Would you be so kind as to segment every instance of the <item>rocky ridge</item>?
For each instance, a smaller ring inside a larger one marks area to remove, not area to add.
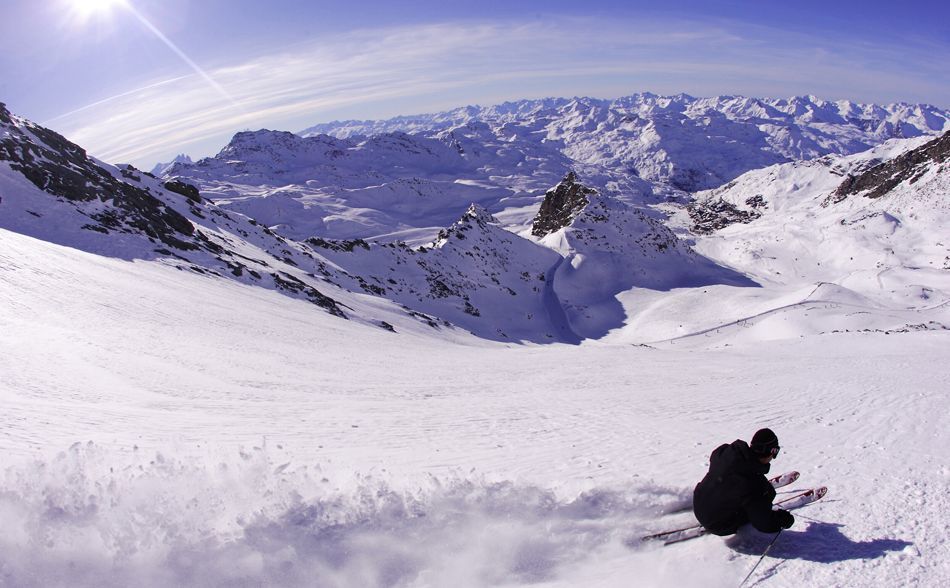
[[[183,215],[168,207],[151,192],[151,187],[138,185],[142,173],[129,165],[117,170],[121,175],[117,177],[87,155],[84,149],[70,142],[55,132],[10,114],[4,105],[0,103],[0,161],[5,161],[11,169],[20,173],[39,189],[74,204],[77,209],[84,210],[89,221],[82,228],[107,234],[113,231],[126,233],[136,231],[144,232],[152,239],[179,250],[192,250],[207,247],[192,225]],[[95,204],[107,202],[109,206],[103,207]]]
[[[847,178],[841,183],[823,204],[826,205],[840,202],[850,196],[859,194],[872,199],[884,196],[903,183],[914,184],[929,171],[933,168],[937,173],[946,174],[948,170],[945,164],[950,157],[950,133],[945,133],[940,137],[917,148],[908,151],[888,161],[880,163],[856,175],[848,174]]]

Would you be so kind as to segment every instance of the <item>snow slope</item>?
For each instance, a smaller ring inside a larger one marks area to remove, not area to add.
[[[940,586],[950,581],[946,552],[949,469],[945,461],[948,374],[942,369],[950,336],[946,331],[830,334],[711,350],[608,345],[513,347],[472,338],[449,345],[426,330],[399,335],[337,317],[277,292],[147,262],[101,257],[0,229],[0,440],[6,457],[0,476],[0,580],[12,586],[183,586],[232,585],[331,586],[630,586],[734,586],[747,573],[770,538],[747,530],[736,539],[705,538],[666,549],[639,545],[636,536],[688,522],[689,514],[667,514],[686,504],[711,449],[766,424],[778,432],[784,449],[774,468],[801,470],[799,485],[829,484],[829,497],[802,511],[794,528],[784,532],[754,578],[758,586],[867,585]]]

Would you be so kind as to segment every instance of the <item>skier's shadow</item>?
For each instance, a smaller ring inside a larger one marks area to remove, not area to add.
[[[822,563],[826,563],[860,559],[872,559],[882,557],[889,552],[900,551],[912,546],[914,544],[905,540],[883,538],[866,541],[852,541],[839,530],[845,525],[822,522],[810,522],[804,531],[784,531],[769,552],[769,557],[777,559],[798,559]],[[761,555],[774,535],[765,535],[751,530],[745,533],[741,532],[727,540],[727,545],[738,552],[750,555]]]

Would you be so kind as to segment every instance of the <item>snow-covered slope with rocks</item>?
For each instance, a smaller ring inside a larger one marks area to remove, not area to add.
[[[415,248],[402,244],[368,244],[361,240],[337,241],[318,239],[298,242],[281,236],[251,218],[217,206],[192,185],[178,180],[163,181],[127,166],[119,169],[88,157],[82,149],[54,133],[2,110],[0,121],[0,228],[100,255],[128,260],[151,261],[214,278],[278,291],[311,302],[342,319],[351,319],[392,330],[413,329],[421,325],[450,334],[459,326],[488,338],[548,342],[561,340],[560,327],[551,323],[545,304],[543,283],[547,270],[555,265],[558,255],[502,229],[484,210],[474,206],[459,222],[445,230],[435,246]]]
[[[950,215],[950,165],[946,164],[950,133],[936,139],[895,140],[862,154],[845,157],[828,157],[806,162],[784,164],[748,173],[722,188],[699,194],[690,212],[694,230],[707,234],[709,225],[702,220],[702,210],[726,203],[730,209],[746,214],[745,222],[721,222],[724,227],[699,239],[697,248],[708,253],[717,248],[716,259],[723,259],[760,280],[786,284],[804,281],[850,282],[867,275],[902,269],[938,275],[950,268],[950,243],[943,237]]]
[[[621,340],[652,341],[710,336],[711,332],[736,338],[784,337],[840,331],[876,330],[885,332],[950,328],[950,242],[944,237],[950,222],[950,167],[947,163],[948,133],[939,138],[893,140],[862,154],[777,165],[748,173],[720,188],[698,194],[694,205],[673,215],[673,223],[696,232],[694,250],[724,266],[733,268],[764,286],[758,289],[707,288],[674,292],[669,297],[647,292],[629,292],[620,297],[629,318],[624,329],[614,334]],[[710,312],[705,305],[713,297],[733,300],[730,305],[719,305],[720,312]]]
[[[86,156],[85,151],[50,130],[13,115],[0,105],[0,228],[100,255],[129,260],[157,261],[183,270],[277,290],[308,300],[340,318],[350,318],[344,309],[352,309],[354,317],[380,324],[381,320],[367,317],[376,311],[359,301],[359,296],[336,287],[333,280],[340,274],[302,245],[283,238],[249,218],[226,211],[201,196],[199,189],[180,181],[163,181],[130,166],[114,167]]]
[[[440,232],[436,240],[426,246],[414,248],[401,243],[379,243],[360,240],[334,241],[311,239],[306,242],[339,267],[358,268],[360,282],[367,290],[465,328],[482,338],[508,341],[559,342],[577,342],[578,338],[567,327],[559,301],[551,296],[550,273],[560,260],[556,253],[501,228],[497,220],[481,207],[473,204],[459,220]]]
[[[708,537],[671,547],[641,545],[639,535],[690,524],[689,496],[714,448],[766,425],[778,432],[783,449],[773,471],[800,470],[803,476],[792,490],[820,484],[831,487],[826,499],[796,513],[797,523],[781,535],[751,581],[762,587],[944,585],[950,582],[947,482],[947,411],[946,332],[843,333],[773,341],[753,340],[714,350],[604,345],[511,346],[469,338],[452,345],[428,327],[395,335],[356,321],[343,321],[307,303],[270,290],[154,264],[92,254],[0,229],[0,441],[5,460],[0,468],[0,584],[19,587],[326,586],[341,588],[456,586],[626,587],[635,581],[659,588],[737,586],[773,537],[747,529],[731,539]],[[718,315],[728,298],[706,299],[705,312]]]
[[[575,332],[586,338],[600,338],[610,330],[623,324],[626,315],[616,295],[634,288],[665,290],[713,284],[727,284],[750,287],[757,284],[741,274],[719,266],[695,253],[654,215],[579,183],[572,171],[554,188],[547,193],[532,228],[532,234],[540,239],[540,243],[560,253],[563,257],[552,277],[553,287]]]

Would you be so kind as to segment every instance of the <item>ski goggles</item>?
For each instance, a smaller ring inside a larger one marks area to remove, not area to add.
[[[780,447],[779,446],[775,446],[770,449],[770,454],[773,459],[777,458],[777,455],[778,457],[780,451]]]

